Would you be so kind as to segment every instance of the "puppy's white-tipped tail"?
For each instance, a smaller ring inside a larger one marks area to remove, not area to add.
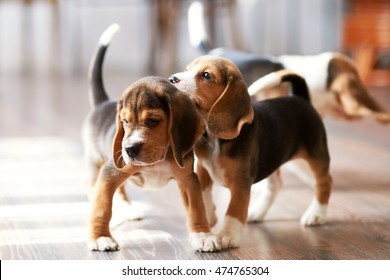
[[[120,29],[120,27],[118,24],[114,23],[107,28],[102,34],[99,39],[98,44],[94,53],[91,58],[89,67],[88,76],[90,86],[89,95],[90,103],[92,107],[96,106],[104,102],[109,99],[109,98],[104,87],[102,72],[103,64],[106,51],[114,36]]]
[[[283,73],[277,72],[273,72],[271,73],[266,75],[257,80],[248,87],[248,92],[250,96],[255,96],[259,93],[263,91],[274,87],[278,85],[282,82],[283,75],[280,75]]]
[[[115,35],[119,32],[121,28],[119,24],[115,23],[114,23],[108,27],[102,34],[100,37],[99,42],[99,44],[104,45],[108,45],[112,40]]]
[[[188,11],[188,21],[189,35],[190,41],[192,46],[199,48],[204,52],[209,51],[209,39],[206,30],[206,25],[204,17],[204,4],[199,1],[195,1],[189,6]]]
[[[262,77],[249,86],[248,90],[249,96],[255,96],[263,91],[267,90],[279,85],[283,82],[290,82],[292,89],[292,95],[298,96],[309,101],[310,101],[309,89],[304,78],[297,74],[293,72],[286,70],[278,70],[280,71],[273,72],[269,74]]]

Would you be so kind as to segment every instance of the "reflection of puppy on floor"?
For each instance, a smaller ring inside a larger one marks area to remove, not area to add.
[[[165,79],[154,77],[144,78],[132,84],[123,94],[119,102],[110,101],[104,89],[102,78],[102,65],[105,52],[112,37],[120,27],[113,24],[101,37],[97,51],[91,63],[90,76],[90,99],[92,110],[86,119],[83,131],[83,136],[90,175],[91,199],[92,206],[90,214],[89,227],[89,246],[91,250],[106,251],[114,251],[119,250],[119,246],[112,236],[109,228],[109,224],[112,214],[113,195],[119,187],[122,195],[122,203],[127,203],[127,198],[124,194],[123,187],[128,179],[136,185],[144,187],[160,187],[166,185],[171,178],[177,181],[187,213],[191,242],[195,249],[202,251],[213,251],[219,247],[210,232],[203,201],[199,180],[193,170],[194,159],[193,146],[204,130],[204,122],[189,97],[180,91]]]
[[[204,56],[196,59],[187,66],[185,72],[177,73],[170,77],[171,82],[179,89],[189,94],[207,123],[207,132],[195,146],[195,152],[198,158],[197,173],[203,189],[208,218],[211,224],[215,222],[215,214],[212,206],[211,189],[213,182],[229,188],[231,195],[222,230],[218,235],[224,249],[239,246],[241,231],[247,220],[251,186],[269,176],[279,178],[278,169],[282,164],[294,158],[302,158],[308,163],[316,179],[315,194],[311,204],[301,219],[301,223],[308,226],[325,224],[332,180],[329,171],[330,159],[327,144],[325,128],[320,117],[311,105],[306,83],[299,75],[283,70],[278,72],[263,86],[274,85],[286,81],[292,84],[293,96],[276,98],[252,103],[242,76],[237,67],[229,60],[216,56]],[[266,213],[278,190],[270,188],[261,206]]]
[[[222,48],[212,49],[205,27],[203,5],[200,1],[193,2],[188,11],[188,21],[190,38],[193,45],[198,48],[204,53],[222,56],[229,59],[235,63],[240,70],[248,86],[263,76],[277,70],[286,69],[295,72],[305,78],[309,87],[312,103],[315,108],[322,116],[329,115],[340,118],[349,120],[366,116],[370,116],[383,123],[390,123],[390,114],[383,109],[369,94],[358,74],[354,63],[346,56],[339,53],[324,53],[319,55],[307,56],[286,56],[276,57],[253,54]],[[288,91],[288,87],[279,85],[275,88],[260,92],[257,91],[255,85],[249,88],[249,94],[256,96],[258,100],[287,95]]]

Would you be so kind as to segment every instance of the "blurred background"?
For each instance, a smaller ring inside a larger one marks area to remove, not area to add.
[[[153,74],[165,77],[182,69],[190,61],[200,53],[190,45],[187,22],[187,9],[191,1],[186,0],[5,0],[0,1],[0,136],[57,135],[66,135],[77,138],[79,132],[77,128],[88,109],[86,76],[89,60],[102,31],[114,21],[123,26],[120,34],[116,37],[106,57],[105,70],[105,81],[109,92],[113,98],[118,98],[124,88],[140,77]],[[390,33],[390,7],[389,1],[337,0],[205,0],[209,30],[214,47],[223,46],[254,53],[275,55],[288,54],[316,54],[326,51],[342,51],[354,57],[367,84],[382,86],[390,81],[389,76],[374,77],[372,69],[389,67]]]

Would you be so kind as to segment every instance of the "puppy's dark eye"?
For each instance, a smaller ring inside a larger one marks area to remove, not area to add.
[[[204,80],[211,80],[212,78],[212,77],[209,72],[206,71],[202,73],[201,76]]]
[[[128,121],[125,119],[123,119],[122,122],[123,126],[126,127],[129,125]]]
[[[146,125],[151,128],[156,127],[160,122],[160,120],[155,118],[148,118],[146,121]]]

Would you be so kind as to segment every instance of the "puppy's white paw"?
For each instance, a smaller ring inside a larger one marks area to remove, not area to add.
[[[120,248],[117,242],[111,237],[99,237],[99,238],[93,241],[90,241],[88,244],[88,248],[93,251],[116,251],[120,250]]]
[[[300,223],[305,226],[316,226],[325,224],[327,219],[327,205],[322,205],[315,199],[313,199],[310,205],[306,211],[303,215],[300,220]]]
[[[221,249],[226,249],[235,248],[239,246],[240,240],[240,235],[242,234],[235,234],[223,232],[222,232],[218,234],[217,237],[221,245]]]
[[[213,252],[218,251],[222,248],[221,247],[215,235],[210,234],[212,233],[199,232],[197,233],[191,233],[190,236],[190,241],[193,248],[198,251],[203,252]]]
[[[217,238],[221,245],[221,249],[228,249],[238,247],[240,242],[242,229],[243,229],[243,224],[237,219],[229,216],[225,216],[223,229],[218,233]]]

